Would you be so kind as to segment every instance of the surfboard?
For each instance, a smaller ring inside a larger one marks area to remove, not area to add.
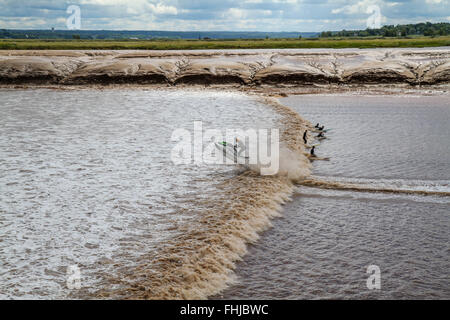
[[[334,129],[331,128],[322,130],[318,130],[317,128],[312,129],[314,130],[310,130],[316,133],[324,132],[325,133],[330,131]]]
[[[236,154],[236,150],[234,148],[233,144],[222,141],[224,142],[215,143],[216,148],[223,152],[223,155],[235,163],[238,164],[246,165],[246,160],[248,160],[248,158],[247,157],[239,156]]]
[[[319,160],[328,161],[331,159],[329,157],[325,157],[313,156],[309,154],[307,156],[311,161],[315,160]]]

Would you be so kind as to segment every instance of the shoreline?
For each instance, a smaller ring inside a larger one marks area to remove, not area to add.
[[[408,88],[427,86],[450,86],[450,49],[440,47],[435,48],[343,49],[290,49],[256,50],[200,50],[172,51],[104,50],[100,51],[70,50],[63,51],[59,50],[0,50],[0,86],[34,86],[57,85],[63,87],[86,85],[93,86],[125,85],[170,87],[175,86],[221,86],[252,89],[266,87],[276,88],[319,87],[354,87],[380,85],[393,85]]]
[[[131,90],[142,91],[153,90],[176,91],[180,90],[187,91],[215,91],[220,92],[224,91],[237,92],[253,96],[258,96],[264,98],[282,98],[290,96],[305,95],[325,95],[348,96],[377,96],[381,95],[392,96],[446,96],[450,95],[450,85],[432,85],[416,87],[408,87],[400,85],[338,86],[313,86],[279,87],[264,86],[256,87],[241,87],[226,85],[203,86],[199,85],[168,86],[154,85],[131,85],[127,84],[101,85],[88,84],[84,85],[5,85],[0,84],[0,90],[43,90],[70,91],[96,90],[100,91],[117,90]]]

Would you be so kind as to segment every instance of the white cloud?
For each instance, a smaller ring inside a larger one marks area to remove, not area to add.
[[[349,14],[366,13],[366,12],[369,7],[369,6],[376,5],[380,5],[382,1],[376,0],[361,0],[351,5],[347,5],[337,9],[333,9],[332,12],[334,14],[338,14],[342,13]]]
[[[176,15],[178,12],[176,7],[172,6],[167,6],[161,3],[156,4],[158,5],[150,4],[150,6],[155,14],[169,14]]]
[[[79,4],[84,5],[112,6],[116,7],[120,6],[124,7],[127,13],[134,14],[143,13],[147,11],[150,11],[156,14],[177,14],[177,9],[175,6],[167,5],[166,6],[165,1],[161,1],[137,0],[81,0]]]
[[[381,23],[394,24],[413,23],[426,21],[435,22],[449,21],[450,11],[449,0],[298,0],[0,0],[0,28],[52,28],[65,29],[66,9],[69,3],[81,5],[83,29],[174,30],[186,30],[282,31],[314,31],[350,29],[366,29],[366,19],[372,14],[366,12],[370,5],[378,5],[381,9]]]
[[[235,19],[240,19],[245,18],[245,14],[244,10],[239,9],[235,8],[230,8],[227,13],[226,16],[228,16]]]
[[[128,5],[132,6],[132,5],[145,3],[148,1],[144,0],[136,0],[132,1],[126,0],[81,0],[79,4],[92,5],[98,5],[102,6],[109,5],[107,6],[122,5]]]

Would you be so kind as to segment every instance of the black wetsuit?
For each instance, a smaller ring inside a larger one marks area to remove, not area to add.
[[[306,145],[307,142],[307,137],[306,139],[307,134],[307,130],[306,130],[303,135],[303,140]]]
[[[310,151],[310,155],[313,156],[315,156],[314,150],[315,152],[315,146],[313,146]]]

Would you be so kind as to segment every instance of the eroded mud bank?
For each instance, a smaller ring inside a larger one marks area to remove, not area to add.
[[[32,85],[87,85],[132,84],[185,85],[197,84],[206,85],[223,84],[250,87],[264,85],[281,87],[288,86],[318,84],[385,84],[432,85],[450,82],[450,49],[442,48],[425,49],[370,49],[366,50],[344,49],[339,50],[327,49],[257,50],[180,51],[0,51],[0,84],[7,85],[23,84]]]

